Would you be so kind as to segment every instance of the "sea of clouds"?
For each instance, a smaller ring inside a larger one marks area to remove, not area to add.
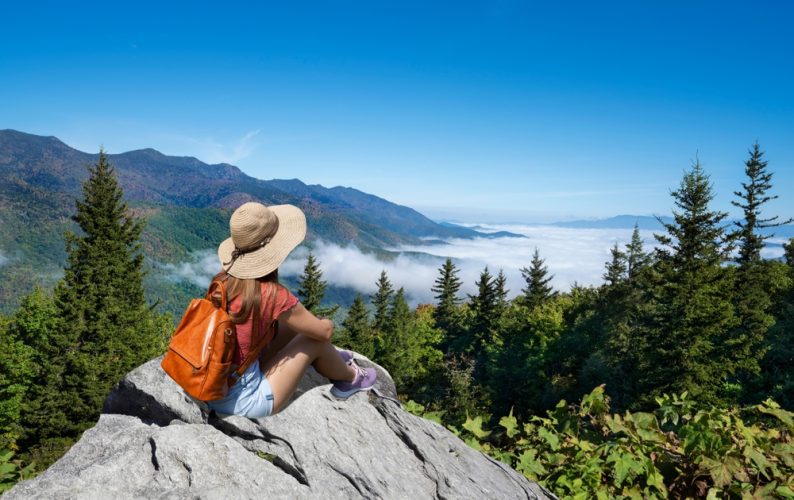
[[[623,250],[631,238],[632,229],[596,229],[568,228],[536,224],[478,224],[477,229],[483,232],[509,231],[524,237],[450,239],[440,243],[403,246],[389,249],[397,254],[393,260],[382,260],[372,254],[363,252],[353,245],[345,246],[319,241],[312,250],[319,263],[326,281],[336,286],[351,288],[367,296],[375,292],[377,279],[383,269],[387,272],[390,280],[396,288],[404,287],[410,302],[414,304],[433,301],[432,287],[440,266],[446,257],[453,257],[463,282],[462,293],[475,294],[475,283],[486,265],[494,276],[502,269],[505,273],[510,297],[518,296],[525,285],[520,269],[529,266],[536,247],[553,277],[551,284],[558,290],[566,291],[575,283],[582,285],[597,285],[603,282],[605,263],[611,259],[610,249],[616,242]],[[217,256],[214,249],[196,253],[190,262],[163,266],[172,280],[187,280],[205,288],[219,268]],[[308,248],[300,247],[293,252],[280,268],[281,276],[296,277],[302,273],[308,253]],[[786,239],[770,239],[762,254],[765,258],[777,258],[783,255],[782,245]],[[656,244],[652,230],[640,230],[645,249],[648,253]]]
[[[510,296],[517,296],[525,285],[520,269],[529,266],[536,247],[553,277],[552,284],[557,290],[568,290],[573,283],[584,285],[596,285],[601,283],[605,264],[611,258],[610,249],[616,242],[622,247],[631,240],[632,229],[585,229],[556,227],[547,225],[516,224],[479,225],[479,231],[508,231],[524,237],[452,239],[439,243],[404,246],[388,249],[398,254],[393,260],[382,260],[353,246],[343,246],[319,241],[313,250],[323,272],[323,278],[333,285],[355,289],[365,295],[374,293],[379,275],[385,269],[394,287],[404,287],[412,304],[433,301],[432,285],[438,274],[438,269],[447,256],[454,259],[463,283],[462,293],[475,293],[475,283],[486,265],[494,276],[502,269],[505,273]],[[205,287],[218,269],[218,261],[214,250],[195,253],[191,262],[164,266],[172,279],[187,280]],[[309,249],[302,247],[295,250],[279,269],[282,276],[299,276],[302,272]],[[641,231],[647,250],[655,243],[651,231]]]

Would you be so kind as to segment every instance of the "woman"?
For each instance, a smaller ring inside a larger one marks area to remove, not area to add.
[[[345,398],[359,391],[372,389],[377,375],[374,369],[358,367],[349,351],[338,351],[331,343],[334,325],[330,319],[318,319],[299,302],[297,298],[278,282],[278,267],[295,247],[303,241],[306,233],[306,220],[302,211],[293,205],[265,206],[259,203],[250,202],[242,205],[232,215],[230,221],[230,237],[219,246],[218,254],[223,270],[216,278],[225,282],[229,304],[228,308],[236,327],[238,346],[233,363],[239,365],[259,339],[268,334],[268,329],[276,329],[275,336],[258,357],[230,389],[225,398],[207,403],[218,412],[257,418],[276,413],[285,407],[310,364],[321,374],[333,381],[332,393],[337,397]],[[259,312],[259,332],[253,332],[253,315]]]

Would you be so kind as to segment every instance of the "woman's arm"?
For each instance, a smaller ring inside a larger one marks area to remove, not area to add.
[[[292,332],[302,334],[307,337],[321,341],[330,341],[332,337],[334,326],[332,321],[326,318],[320,319],[315,316],[300,303],[284,312],[278,317],[279,326],[288,328]]]

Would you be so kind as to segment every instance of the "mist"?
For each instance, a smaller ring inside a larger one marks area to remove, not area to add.
[[[494,277],[501,269],[505,273],[510,298],[520,295],[526,285],[520,269],[529,266],[536,247],[553,277],[551,283],[556,290],[567,291],[574,283],[585,286],[602,284],[606,261],[611,260],[611,248],[616,242],[623,251],[632,234],[632,229],[596,229],[566,228],[543,225],[504,224],[480,226],[481,231],[508,231],[525,236],[520,238],[514,237],[459,239],[450,239],[440,243],[402,246],[389,249],[397,255],[391,260],[382,260],[371,254],[363,252],[354,245],[343,246],[318,240],[312,250],[319,263],[325,281],[337,287],[350,288],[367,296],[376,292],[376,283],[382,270],[386,271],[394,288],[404,287],[410,304],[434,302],[431,289],[445,258],[452,258],[459,270],[458,275],[462,281],[461,294],[475,294],[475,284],[486,265]],[[191,262],[163,266],[171,279],[189,281],[204,288],[220,268],[215,249],[195,253]],[[309,249],[303,246],[294,250],[279,269],[281,277],[298,277],[303,271]],[[763,258],[778,258],[783,255],[782,239],[773,239],[762,251]],[[657,245],[651,230],[640,230],[645,251],[650,252]]]

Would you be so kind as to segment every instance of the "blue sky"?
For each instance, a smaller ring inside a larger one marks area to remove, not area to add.
[[[590,2],[339,2],[187,2],[59,2],[4,5],[0,46],[0,127],[56,136],[78,149],[95,152],[101,144],[112,153],[151,146],[167,154],[195,156],[207,162],[229,161],[258,178],[298,178],[308,183],[351,186],[418,209],[432,217],[485,221],[537,221],[622,214],[669,214],[672,204],[669,194],[697,154],[711,176],[718,194],[715,207],[728,210],[732,192],[740,186],[748,147],[757,139],[767,154],[780,199],[769,206],[770,213],[794,217],[794,30],[789,29],[794,9],[789,2]]]

